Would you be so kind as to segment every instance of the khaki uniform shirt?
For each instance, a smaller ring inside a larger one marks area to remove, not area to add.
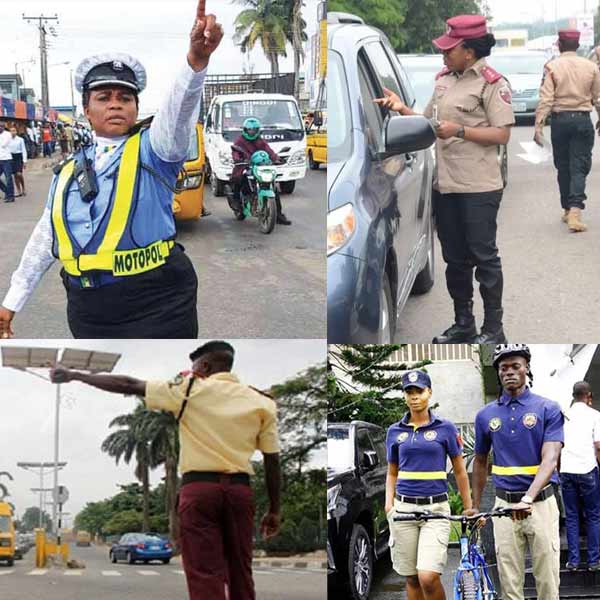
[[[592,55],[590,59],[596,66],[600,67],[600,46],[599,46],[595,48]]]
[[[254,473],[249,459],[257,449],[265,453],[275,453],[279,451],[275,401],[241,383],[233,373],[221,372],[204,379],[195,378],[179,427],[180,447],[180,469],[182,473],[190,471],[205,471],[229,473]],[[181,409],[190,379],[179,375],[172,382],[148,381],[146,387],[145,401],[147,408],[171,412],[177,417]]]
[[[546,63],[540,91],[540,99],[536,113],[536,126],[542,126],[550,112],[579,111],[591,112],[594,104],[600,115],[600,70],[588,59],[578,56],[573,52],[564,52],[558,57]]]
[[[512,91],[507,81],[487,65],[486,61],[482,58],[462,74],[442,71],[436,78],[434,93],[424,112],[426,117],[449,121],[468,127],[502,127],[514,125],[515,121],[512,105]],[[486,146],[455,137],[444,140],[437,138],[436,147],[437,177],[433,186],[442,193],[472,193],[499,190],[503,187],[498,156],[498,146]]]

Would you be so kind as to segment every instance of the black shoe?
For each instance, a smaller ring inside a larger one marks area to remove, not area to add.
[[[432,343],[438,344],[457,343],[471,343],[473,338],[477,336],[477,332],[475,323],[475,319],[472,311],[473,307],[473,302],[469,302],[459,304],[455,303],[455,323],[447,329],[440,335],[433,338]]]
[[[14,198],[15,197],[7,198],[9,197],[5,198],[4,202],[7,203],[11,203],[15,201]]]
[[[594,572],[599,572],[600,570],[600,562],[598,562],[594,563],[588,564],[588,570]]]
[[[567,562],[565,566],[565,568],[569,571],[576,571],[579,567],[578,563],[577,565],[570,562]]]
[[[502,323],[503,309],[487,309],[485,311],[484,322],[482,326],[480,335],[476,336],[472,343],[477,344],[498,344],[507,342]]]
[[[281,213],[277,215],[277,218],[276,223],[282,225],[290,225],[293,223],[282,213]]]

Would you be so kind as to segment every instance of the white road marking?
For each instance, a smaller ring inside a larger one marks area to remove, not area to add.
[[[35,569],[27,573],[27,575],[44,575],[49,571],[46,569]]]
[[[65,571],[64,574],[66,576],[80,576],[82,575],[82,571],[80,570],[75,570],[71,571]]]
[[[15,571],[13,570],[9,570],[7,571],[0,571],[0,575],[8,575],[13,573]]]
[[[141,575],[159,575],[159,573],[155,571],[145,570],[144,571],[140,570],[136,572]]]
[[[183,575],[185,574],[183,570],[172,570],[172,572],[178,574]]]
[[[101,574],[104,576],[122,576],[122,573],[118,571],[101,571]]]

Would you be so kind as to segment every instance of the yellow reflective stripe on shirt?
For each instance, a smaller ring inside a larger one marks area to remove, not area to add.
[[[169,254],[170,249],[174,242],[160,241],[143,248],[134,250],[122,251],[117,251],[113,253],[113,261],[112,270],[114,275],[119,276],[133,275],[151,270],[165,263],[166,258]]]
[[[115,196],[109,221],[102,242],[98,248],[96,254],[101,255],[114,252],[119,244],[127,223],[133,201],[133,192],[137,173],[139,152],[141,136],[139,132],[126,141],[120,163]],[[104,266],[96,266],[91,268],[104,269]],[[80,263],[80,269],[85,269]]]
[[[75,161],[71,160],[65,164],[60,172],[54,194],[52,209],[52,220],[58,244],[58,250],[59,258],[63,264],[67,272],[73,275],[81,275],[77,267],[77,261],[73,256],[73,248],[66,227],[63,217],[64,195],[67,184],[71,181],[75,166]]]
[[[447,479],[447,475],[445,471],[433,471],[429,472],[411,471],[398,471],[398,479],[415,479],[422,480],[443,479]]]
[[[523,475],[535,475],[539,469],[539,465],[531,466],[516,466],[512,467],[504,466],[492,465],[492,474],[508,476]]]

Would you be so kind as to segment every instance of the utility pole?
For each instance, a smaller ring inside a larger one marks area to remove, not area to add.
[[[49,108],[48,74],[47,63],[46,31],[45,26],[46,21],[56,20],[58,25],[58,16],[50,17],[44,17],[43,14],[38,17],[28,17],[23,13],[22,18],[28,22],[37,20],[40,39],[40,53],[41,75],[42,97],[42,103],[46,112]]]

